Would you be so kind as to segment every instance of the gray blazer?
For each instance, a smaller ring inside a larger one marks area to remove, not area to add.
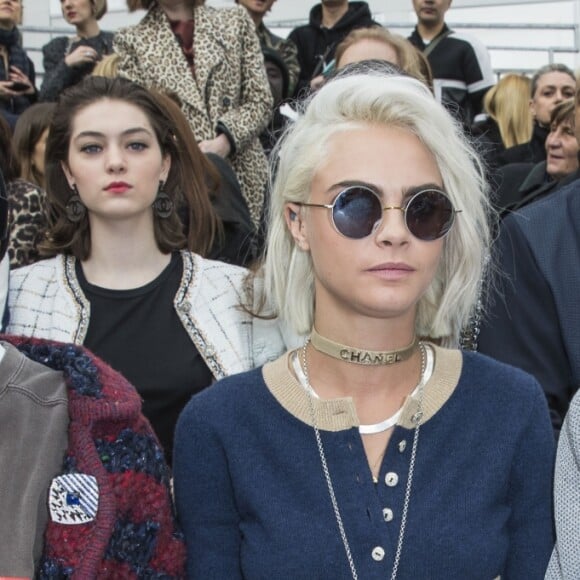
[[[558,448],[556,464],[554,494],[556,531],[557,536],[556,545],[553,552],[546,575],[546,580],[557,580],[562,579],[571,580],[580,578],[580,395],[578,392],[572,401],[561,432]]]

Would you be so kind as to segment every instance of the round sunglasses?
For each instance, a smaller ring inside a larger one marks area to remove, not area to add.
[[[351,186],[341,191],[331,204],[297,203],[297,205],[310,207],[331,209],[333,224],[338,233],[348,238],[355,239],[362,239],[374,233],[382,222],[384,211],[389,210],[399,210],[403,212],[405,224],[409,232],[418,239],[424,241],[431,241],[443,237],[450,231],[455,219],[455,214],[462,210],[455,210],[451,201],[445,193],[437,189],[429,188],[418,192],[411,196],[403,206],[384,206],[378,194],[370,188],[363,186]]]

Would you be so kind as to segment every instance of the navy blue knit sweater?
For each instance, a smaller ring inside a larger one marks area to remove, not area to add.
[[[551,495],[554,443],[545,399],[538,384],[528,374],[479,355],[435,348],[436,365],[423,397],[424,422],[420,432],[410,504],[398,579],[541,579],[544,575],[553,543]],[[187,538],[189,578],[243,579],[339,579],[352,577],[331,505],[312,426],[308,395],[288,370],[287,356],[260,369],[228,378],[192,399],[178,422],[174,460],[175,490],[179,517]],[[359,579],[390,578],[399,531],[413,438],[411,417],[417,409],[417,400],[409,398],[390,440],[377,485],[372,480],[357,427],[358,421],[351,398],[313,402],[337,499]]]

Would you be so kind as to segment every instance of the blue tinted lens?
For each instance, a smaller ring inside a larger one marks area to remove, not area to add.
[[[406,224],[409,231],[417,238],[424,241],[431,241],[442,237],[449,231],[453,224],[455,216],[454,208],[450,200],[443,192],[436,190],[426,190],[416,194],[409,202],[406,207],[405,216]]]
[[[334,203],[333,212],[333,219],[336,229],[343,235],[349,238],[356,239],[360,239],[366,237],[372,233],[376,225],[382,218],[382,208],[380,200],[375,193],[368,189],[363,187],[350,187],[339,194]]]

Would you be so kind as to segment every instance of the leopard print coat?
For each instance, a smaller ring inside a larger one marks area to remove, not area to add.
[[[194,76],[166,17],[157,4],[153,5],[138,25],[119,30],[114,39],[114,50],[120,56],[119,74],[141,84],[175,93],[181,99],[182,108],[198,141],[216,138],[218,123],[236,147],[229,159],[237,175],[253,221],[258,225],[267,181],[267,161],[258,137],[271,117],[272,97],[265,73],[264,63],[254,25],[246,10],[240,6],[218,9],[206,6],[194,7]]]
[[[35,185],[19,178],[7,183],[9,234],[8,254],[11,269],[31,264],[41,259],[38,249],[38,245],[44,238],[47,226],[45,207],[45,192]]]

